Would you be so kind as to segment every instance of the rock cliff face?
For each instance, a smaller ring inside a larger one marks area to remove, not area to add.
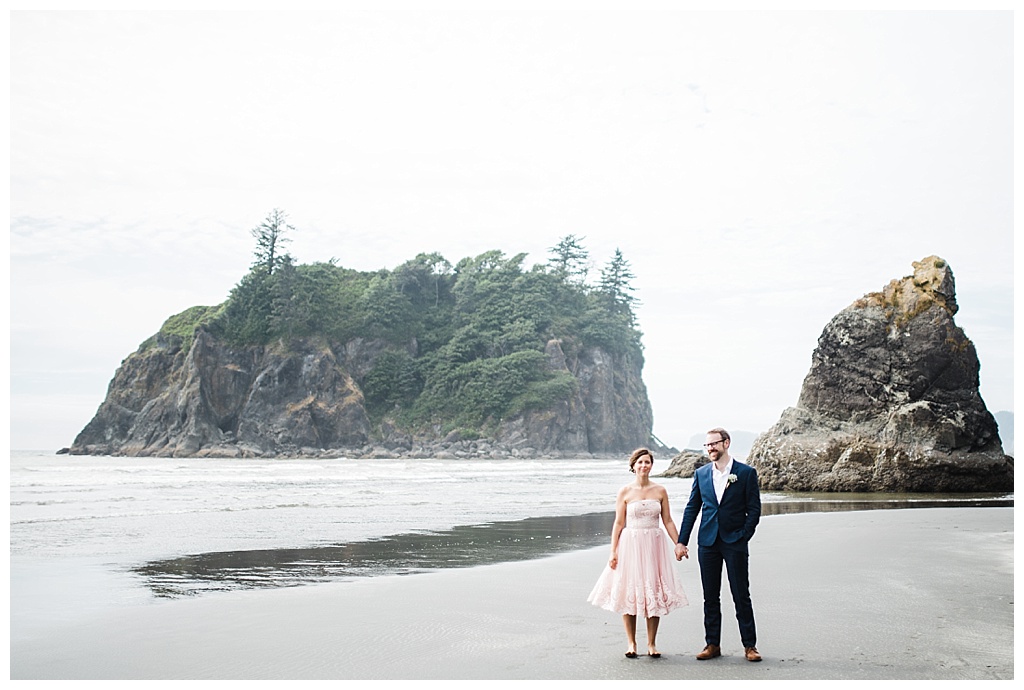
[[[287,349],[281,346],[232,348],[200,329],[186,352],[179,337],[157,338],[155,345],[142,348],[122,362],[96,415],[77,437],[70,451],[74,454],[111,454],[133,456],[255,456],[291,450],[331,448],[365,444],[369,437],[369,423],[359,389],[328,346],[314,341],[292,341]]]
[[[641,375],[642,361],[638,355],[613,356],[598,348],[585,349],[569,361],[556,340],[547,343],[548,368],[572,373],[577,382],[575,393],[545,410],[531,410],[498,423],[495,438],[464,440],[457,433],[441,438],[438,431],[406,430],[387,417],[374,428],[366,411],[359,383],[388,346],[382,342],[357,338],[339,345],[315,338],[281,341],[265,346],[233,347],[200,328],[190,344],[175,336],[158,336],[122,362],[96,415],[76,438],[70,453],[176,457],[356,456],[360,457],[506,455],[620,453],[650,442],[653,416]]]
[[[587,348],[571,361],[566,358],[558,340],[551,340],[546,347],[549,370],[570,372],[579,383],[575,394],[546,410],[531,411],[502,422],[497,440],[513,448],[530,448],[539,452],[562,451],[589,453],[628,452],[650,442],[653,416],[641,374],[643,362],[637,356],[623,355],[613,356],[599,348]]]
[[[979,361],[973,344],[952,320],[957,311],[953,273],[944,260],[933,256],[913,264],[914,275],[893,281],[880,292],[867,294],[834,317],[821,334],[796,407],[785,410],[778,422],[755,442],[748,461],[758,469],[763,489],[803,491],[963,492],[974,491],[1013,491],[1013,460],[1003,453],[996,423],[979,394]]]

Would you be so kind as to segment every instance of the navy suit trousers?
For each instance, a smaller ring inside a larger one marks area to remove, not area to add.
[[[720,645],[722,617],[721,610],[721,591],[723,562],[727,572],[743,647],[756,647],[756,634],[753,611],[749,590],[748,562],[749,558],[748,546],[746,541],[730,544],[718,538],[712,546],[698,546],[698,555],[704,598],[704,616],[706,639],[706,644]]]

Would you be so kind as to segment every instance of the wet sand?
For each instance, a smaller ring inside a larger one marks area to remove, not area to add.
[[[1013,679],[1013,508],[994,508],[949,508],[779,515],[764,518],[751,545],[752,593],[763,663],[744,661],[727,589],[723,601],[723,657],[698,663],[693,657],[703,646],[700,581],[695,557],[678,565],[691,604],[663,619],[658,642],[663,658],[626,660],[621,618],[584,601],[606,560],[606,546],[533,560],[405,576],[388,576],[283,589],[237,591],[106,610],[85,623],[66,624],[26,633],[11,630],[11,679],[917,679]],[[637,642],[645,649],[642,623]]]

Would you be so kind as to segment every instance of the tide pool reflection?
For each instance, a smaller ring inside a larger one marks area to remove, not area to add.
[[[606,544],[614,517],[612,511],[571,516],[545,517],[458,527],[446,531],[399,534],[377,540],[302,548],[212,552],[150,562],[132,569],[156,596],[174,598],[216,591],[293,586],[381,575],[400,575],[537,558]],[[809,512],[950,507],[1013,507],[1013,495],[781,494],[764,494],[763,516]]]

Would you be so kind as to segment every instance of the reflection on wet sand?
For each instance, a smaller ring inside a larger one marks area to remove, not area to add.
[[[171,597],[198,594],[206,591],[288,586],[350,579],[354,577],[419,573],[444,568],[458,568],[529,559],[596,545],[607,540],[614,514],[601,512],[574,516],[549,517],[457,527],[441,532],[407,533],[369,541],[301,548],[206,553],[147,563],[132,570],[146,578],[148,586],[156,595]]]
[[[302,548],[214,552],[149,562],[132,569],[158,597],[191,596],[213,591],[293,586],[380,575],[402,575],[447,568],[459,568],[544,557],[567,551],[588,548],[606,543],[614,517],[612,511],[571,516],[545,517],[458,527],[441,532],[423,532],[395,535],[370,541]],[[762,515],[859,510],[953,507],[1013,507],[1013,495],[785,494],[765,494]]]

